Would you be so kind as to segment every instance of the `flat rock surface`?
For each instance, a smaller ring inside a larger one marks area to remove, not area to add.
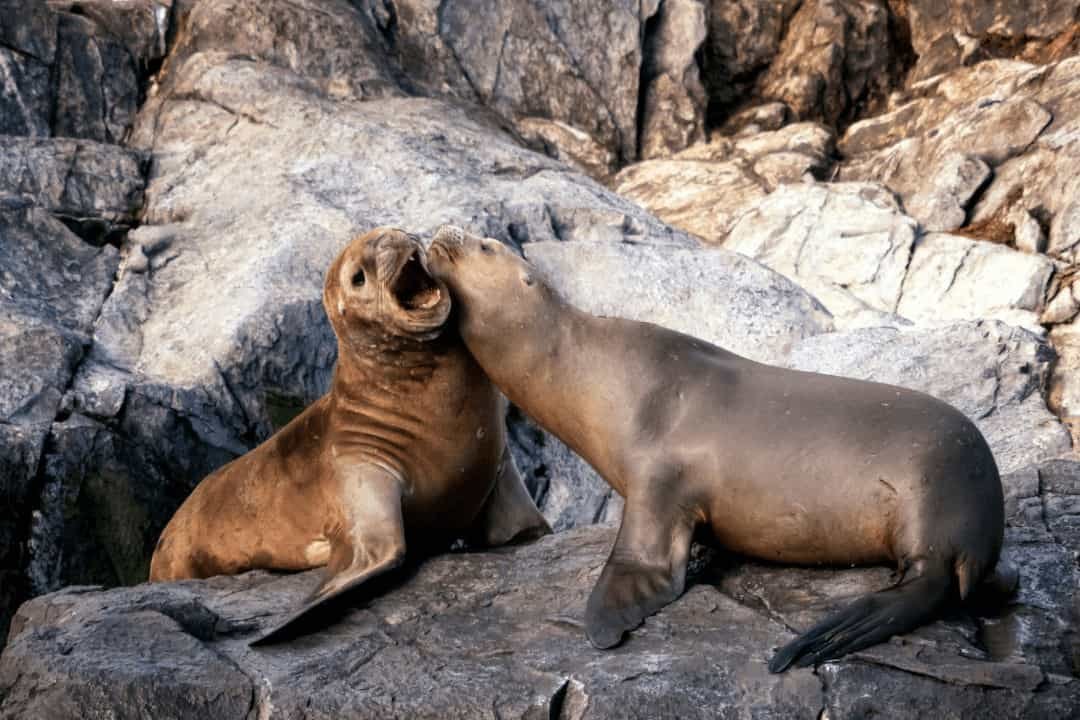
[[[887,585],[886,569],[816,570],[761,566],[700,553],[695,582],[681,599],[651,618],[618,649],[598,652],[587,643],[580,623],[585,601],[614,536],[610,527],[588,527],[550,536],[532,544],[493,552],[444,554],[403,570],[386,591],[335,612],[330,626],[282,645],[251,649],[246,643],[300,600],[317,580],[316,572],[276,577],[265,573],[109,590],[73,588],[36,599],[21,608],[0,663],[0,717],[61,720],[105,713],[114,718],[421,717],[623,718],[806,717],[854,718],[867,716],[965,718],[976,717],[1063,718],[1080,712],[1075,635],[1064,635],[1080,586],[1074,554],[1080,546],[1076,509],[1080,500],[1080,467],[1059,461],[1006,477],[1012,520],[1004,556],[1022,569],[1019,593],[1005,606],[952,613],[944,620],[841,661],[771,676],[764,666],[774,647],[847,597]]]

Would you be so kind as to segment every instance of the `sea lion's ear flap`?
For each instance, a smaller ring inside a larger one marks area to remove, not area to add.
[[[517,470],[508,447],[504,446],[496,482],[479,514],[469,540],[478,544],[489,547],[537,539],[552,532],[548,523],[536,506]]]
[[[535,284],[535,279],[532,273],[527,273],[522,274],[522,281],[526,286],[531,287]]]
[[[259,645],[292,636],[300,625],[309,625],[306,619],[312,611],[370,579],[398,567],[404,559],[406,547],[401,505],[402,488],[399,481],[382,469],[369,465],[345,471],[340,481],[342,518],[327,534],[330,544],[330,556],[323,581],[304,602],[302,606],[266,634],[250,644]]]

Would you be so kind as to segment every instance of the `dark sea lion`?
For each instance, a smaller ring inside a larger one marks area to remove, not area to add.
[[[891,588],[860,598],[779,650],[768,665],[773,672],[833,659],[929,622],[952,600],[965,598],[995,568],[1003,538],[1003,493],[994,457],[976,426],[959,411],[935,398],[904,388],[770,366],[754,362],[703,341],[652,324],[590,315],[566,304],[526,261],[498,242],[441,227],[429,251],[429,268],[448,286],[456,304],[461,334],[473,356],[507,397],[589,462],[626,501],[621,525],[610,556],[586,606],[586,633],[602,649],[618,644],[624,633],[682,594],[692,537],[699,527],[710,532],[723,548],[778,563],[844,565],[896,562],[902,578]]]
[[[401,563],[408,541],[430,545],[464,536],[487,546],[531,538],[551,532],[520,479],[505,443],[505,401],[468,353],[451,321],[451,294],[427,272],[425,251],[416,239],[398,230],[378,228],[350,242],[328,269],[322,300],[338,341],[338,356],[330,391],[257,448],[215,471],[200,483],[165,528],[152,559],[150,579],[156,581],[237,573],[255,568],[300,570],[327,565],[326,578],[299,610],[261,640],[271,639],[319,604]]]

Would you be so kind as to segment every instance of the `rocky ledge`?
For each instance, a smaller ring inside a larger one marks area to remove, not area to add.
[[[586,641],[579,618],[614,536],[611,526],[597,525],[563,532],[529,545],[480,553],[456,553],[432,558],[393,577],[394,590],[337,610],[329,627],[281,645],[251,649],[248,642],[303,597],[316,581],[315,573],[280,576],[259,572],[200,581],[112,589],[71,588],[30,601],[17,613],[0,665],[0,718],[215,718],[485,718],[804,717],[1067,718],[1080,714],[1080,640],[1073,629],[1080,596],[1080,462],[1054,461],[1006,475],[1009,526],[1004,557],[1021,571],[1020,591],[1009,601],[958,611],[941,621],[838,662],[772,676],[765,667],[771,650],[846,598],[886,585],[889,572],[882,568],[844,570],[784,568],[747,563],[703,550],[698,553],[694,580],[684,597],[650,619],[617,650],[595,651]]]

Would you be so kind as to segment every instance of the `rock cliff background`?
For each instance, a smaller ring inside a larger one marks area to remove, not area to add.
[[[260,0],[0,0],[0,633],[12,626],[0,666],[0,717],[84,717],[92,708],[115,717],[447,717],[677,717],[1064,716],[1080,712],[1080,471],[1072,446],[1080,431],[1080,289],[1073,290],[1080,242],[1080,0],[941,2],[926,0]],[[137,587],[161,527],[202,476],[256,444],[327,387],[336,349],[319,301],[324,267],[353,234],[386,223],[426,234],[448,221],[522,247],[572,301],[588,310],[663,323],[762,361],[907,385],[947,399],[979,422],[1004,473],[1010,519],[1005,556],[1021,567],[1021,591],[1008,607],[969,611],[843,662],[775,677],[763,670],[768,654],[832,600],[888,581],[881,571],[806,571],[703,558],[697,586],[612,654],[592,651],[576,623],[609,544],[621,501],[564,447],[513,410],[508,418],[516,458],[543,510],[563,534],[508,552],[451,554],[407,571],[399,586],[320,635],[268,652],[247,650],[249,634],[297,599],[314,579],[253,574],[198,583]]]

